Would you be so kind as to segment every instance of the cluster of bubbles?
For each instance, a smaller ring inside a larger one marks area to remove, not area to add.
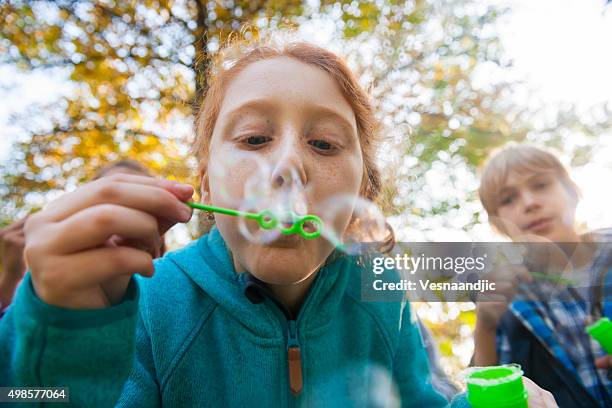
[[[232,158],[218,166],[209,169],[211,179],[216,180],[215,192],[223,202],[244,214],[258,214],[265,210],[279,220],[278,228],[264,229],[251,217],[244,215],[238,216],[238,225],[241,233],[248,241],[259,244],[268,244],[282,237],[281,228],[290,228],[300,217],[310,214],[320,217],[323,222],[319,239],[326,239],[335,247],[350,254],[360,253],[367,244],[383,242],[388,232],[384,216],[379,208],[371,201],[359,196],[343,193],[328,195],[322,198],[317,197],[316,186],[304,183],[297,169],[288,166],[280,171],[261,158],[254,155],[245,155]],[[243,168],[249,169],[247,178],[242,182],[237,182],[230,170],[239,164]],[[304,231],[311,232],[317,230],[319,226],[307,221],[304,225]],[[243,191],[229,191],[235,185],[240,185]]]

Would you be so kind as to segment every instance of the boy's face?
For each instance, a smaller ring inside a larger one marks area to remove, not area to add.
[[[576,240],[576,234],[574,227],[576,200],[555,174],[548,172],[533,173],[535,172],[523,173],[511,171],[504,185],[498,194],[497,215],[504,229],[513,240],[522,240],[534,235],[558,242]]]
[[[338,194],[358,195],[361,184],[363,164],[355,116],[349,103],[345,100],[337,83],[322,70],[290,58],[278,57],[250,64],[233,79],[227,88],[213,133],[207,173],[202,183],[204,201],[219,206],[238,208],[245,203],[245,183],[249,191],[288,191],[292,189],[303,190],[301,207],[292,209],[321,216],[324,222],[322,203]],[[333,249],[332,245],[322,237],[306,241],[299,235],[283,235],[269,243],[263,244],[246,239],[240,230],[238,217],[215,214],[216,224],[232,252],[236,271],[247,270],[264,282],[280,285],[303,281],[319,268]],[[351,217],[352,208],[345,208],[341,214],[335,214],[334,222],[336,231],[345,231]],[[258,173],[257,162],[269,164],[269,173]],[[253,213],[265,208],[247,208]],[[249,221],[251,230],[254,222]]]

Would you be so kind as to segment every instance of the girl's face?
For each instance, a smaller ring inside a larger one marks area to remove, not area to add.
[[[504,186],[499,193],[497,214],[509,235],[513,240],[521,240],[530,235],[536,235],[555,242],[572,241],[576,240],[577,235],[574,228],[576,200],[555,174],[547,172],[521,174],[511,171]]]
[[[336,81],[321,69],[287,57],[277,57],[250,64],[232,79],[226,90],[212,137],[207,172],[202,183],[204,201],[215,205],[233,208],[245,198],[245,182],[258,173],[257,163],[266,162],[270,165],[270,172],[257,181],[263,191],[269,187],[273,191],[301,185],[305,186],[305,198],[308,213],[321,215],[321,204],[335,195],[348,194],[355,197],[359,194],[363,171],[363,163],[354,112],[344,97]],[[323,263],[334,247],[322,237],[307,241],[298,235],[283,235],[267,244],[255,243],[245,238],[240,231],[238,218],[215,214],[216,224],[232,252],[236,271],[247,270],[264,282],[281,285],[300,282],[312,275]],[[349,223],[353,209],[348,208],[334,217],[335,224],[343,232]]]

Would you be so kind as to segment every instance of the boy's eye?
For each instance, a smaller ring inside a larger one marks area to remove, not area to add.
[[[535,188],[538,189],[542,189],[546,188],[549,184],[547,181],[543,181],[535,184]]]
[[[333,149],[335,147],[331,144],[323,140],[312,140],[308,142],[308,143],[312,146],[320,150],[324,150],[328,151]]]
[[[272,139],[266,136],[257,135],[255,136],[251,136],[245,139],[245,142],[250,145],[255,146],[260,145],[269,141]]]
[[[501,202],[500,200],[500,205],[503,206],[511,204],[514,199],[514,195],[510,195],[502,197]]]

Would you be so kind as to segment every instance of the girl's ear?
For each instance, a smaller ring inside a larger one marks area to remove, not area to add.
[[[201,175],[200,186],[201,202],[204,204],[210,205],[211,201],[209,185],[208,181],[207,172],[203,171]]]

